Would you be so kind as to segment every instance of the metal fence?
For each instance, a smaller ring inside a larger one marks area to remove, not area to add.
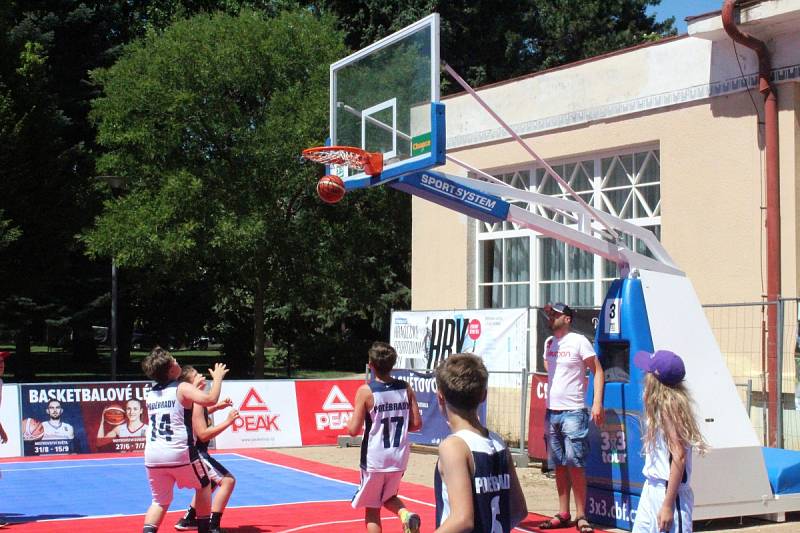
[[[777,381],[777,446],[800,451],[800,404],[798,384],[798,298],[788,298],[772,302],[717,304],[703,305],[705,312],[752,423],[763,444],[767,444],[769,431],[767,344],[767,311],[770,306],[776,306],[779,332],[778,339],[778,368],[780,374]]]
[[[778,408],[777,446],[800,451],[800,338],[798,330],[798,298],[785,298],[775,302],[712,304],[702,306],[753,426],[764,445],[768,442],[768,412],[766,338],[767,308],[772,305],[776,306],[779,327],[778,366],[781,371],[778,381]],[[531,373],[524,369],[518,372],[491,372],[487,409],[487,426],[507,440],[512,448],[525,449],[529,421]],[[502,379],[506,384],[498,384],[501,375],[507,375]],[[508,382],[509,374],[514,376],[513,382]]]
[[[487,396],[487,417],[486,424],[488,428],[502,436],[511,448],[517,450],[525,449],[526,437],[529,419],[529,408],[530,374],[525,368],[520,371],[489,371],[489,388]]]

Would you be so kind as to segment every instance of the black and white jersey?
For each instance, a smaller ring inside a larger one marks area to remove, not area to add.
[[[177,399],[178,382],[174,381],[163,385],[156,385],[146,394],[146,401],[149,419],[149,424],[144,455],[145,465],[153,467],[187,465],[198,457],[193,435],[191,418],[192,408],[187,409],[182,406]]]
[[[512,531],[510,513],[510,498],[511,478],[506,445],[502,438],[492,432],[486,437],[469,430],[460,430],[453,435],[464,441],[472,452],[475,468],[472,480],[472,488],[474,512],[474,533],[507,533]],[[436,504],[436,527],[440,526],[450,514],[450,505],[447,487],[439,472],[438,463],[434,475]]]
[[[407,465],[410,449],[408,438],[408,429],[410,413],[410,402],[407,383],[401,380],[396,380],[386,383],[374,379],[369,385],[374,399],[374,405],[365,418],[365,428],[361,446],[361,468],[366,471],[381,472],[404,471]]]

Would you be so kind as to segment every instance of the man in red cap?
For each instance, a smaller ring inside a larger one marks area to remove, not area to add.
[[[3,384],[2,377],[4,373],[5,369],[5,361],[11,354],[11,352],[5,351],[0,351],[0,405],[2,401],[2,390]],[[7,443],[8,439],[7,435],[2,425],[2,423],[0,420],[0,442],[3,444]],[[8,522],[1,518],[0,519],[0,528],[5,528],[8,524]]]

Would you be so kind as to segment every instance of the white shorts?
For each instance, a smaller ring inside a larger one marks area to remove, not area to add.
[[[400,483],[404,473],[403,471],[382,472],[369,472],[361,469],[361,482],[357,491],[352,500],[351,504],[353,508],[381,508],[386,501],[398,494]]]
[[[631,533],[660,533],[658,526],[658,515],[665,498],[666,486],[663,482],[654,482],[648,479],[643,487]],[[669,533],[692,533],[693,492],[688,485],[682,485],[679,489],[676,503],[673,518],[673,524]]]
[[[175,483],[180,488],[187,488],[200,489],[210,485],[210,481],[205,468],[200,460],[196,460],[187,465],[158,467],[146,466],[153,502],[164,508],[168,508],[173,498],[173,490]]]

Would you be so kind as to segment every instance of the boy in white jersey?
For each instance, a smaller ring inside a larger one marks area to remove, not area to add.
[[[198,529],[199,533],[209,533],[209,518],[211,491],[209,479],[196,449],[191,420],[192,410],[195,403],[205,406],[215,405],[219,397],[222,380],[228,371],[224,364],[217,363],[210,373],[214,381],[210,390],[206,392],[189,383],[177,383],[181,373],[181,368],[170,353],[157,346],[142,362],[143,372],[157,383],[147,392],[146,401],[150,423],[145,449],[145,462],[153,500],[145,516],[143,533],[156,533],[172,500],[174,485],[195,489]]]
[[[192,426],[196,436],[197,448],[200,457],[211,481],[214,495],[211,504],[210,527],[210,533],[220,533],[222,516],[236,483],[235,477],[218,461],[208,453],[209,441],[214,438],[232,425],[239,415],[237,409],[231,409],[224,421],[215,426],[210,426],[210,415],[219,410],[232,407],[233,403],[229,397],[210,407],[205,407],[198,404],[194,405],[192,413]],[[196,502],[194,498],[185,514],[174,526],[176,530],[190,530],[197,528]],[[182,370],[180,380],[193,384],[201,390],[206,388],[206,379],[190,365],[185,365]]]
[[[692,449],[696,448],[700,454],[704,454],[707,446],[697,424],[689,391],[684,385],[685,367],[682,359],[676,354],[667,350],[659,350],[654,353],[638,352],[634,357],[634,365],[646,373],[643,394],[643,407],[646,429],[643,439],[645,462],[642,472],[646,480],[641,494],[633,527],[633,533],[692,533],[693,493],[690,485],[692,468]]]
[[[438,365],[435,372],[439,407],[445,415],[452,432],[439,446],[439,457],[434,475],[436,504],[436,533],[508,533],[527,516],[527,507],[509,450],[502,438],[481,425],[477,408],[487,398],[488,372],[481,359],[474,354],[464,353],[452,355]]]
[[[352,501],[353,508],[365,508],[365,522],[368,533],[378,533],[382,531],[380,515],[381,506],[400,516],[404,533],[419,533],[420,519],[418,515],[407,510],[404,504],[397,496],[401,479],[406,469],[410,450],[408,431],[418,431],[422,426],[421,417],[415,396],[409,385],[404,381],[392,378],[390,373],[397,359],[397,353],[389,343],[375,341],[369,351],[369,366],[374,375],[373,381],[360,387],[356,394],[354,412],[348,423],[348,432],[352,437],[360,434],[364,425],[361,453],[361,483]]]

